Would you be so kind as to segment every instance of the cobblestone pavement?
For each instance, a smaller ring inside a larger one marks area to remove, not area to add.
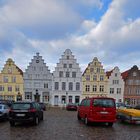
[[[77,118],[77,112],[75,111],[68,111],[60,109],[50,109],[44,112],[44,121],[41,122],[38,126],[34,126],[30,124],[18,125],[14,127],[10,127],[9,122],[7,121],[3,122],[0,122],[0,140],[140,140],[140,124],[135,125],[129,124],[123,124],[119,122],[115,123],[112,127],[108,127],[104,125],[100,125],[94,124],[87,126],[82,122],[84,121],[78,121]]]

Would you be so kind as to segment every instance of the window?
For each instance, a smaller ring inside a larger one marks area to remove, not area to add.
[[[76,72],[72,72],[72,77],[75,78],[76,78]]]
[[[75,103],[79,103],[80,101],[80,96],[75,96]]]
[[[97,85],[93,85],[93,92],[96,92],[97,90]]]
[[[117,94],[121,94],[121,88],[117,88]]]
[[[117,73],[115,73],[115,77],[117,77]]]
[[[40,75],[38,74],[36,74],[36,78],[39,78]]]
[[[48,88],[48,83],[44,83],[44,88]]]
[[[114,88],[110,88],[110,94],[114,94]]]
[[[100,73],[100,68],[97,68],[97,73]]]
[[[113,80],[113,84],[119,84],[119,80]]]
[[[93,106],[100,107],[115,107],[115,105],[114,100],[110,99],[94,99],[93,102]]]
[[[57,82],[55,82],[55,90],[58,90],[59,88],[59,83]]]
[[[15,87],[15,91],[17,92],[20,91],[20,88],[17,84]]]
[[[63,77],[63,71],[60,71],[59,73],[59,77]]]
[[[8,68],[8,73],[11,74],[12,72],[12,68]]]
[[[100,85],[100,92],[104,92],[104,85]]]
[[[67,73],[66,71],[66,77],[69,77],[70,76],[68,71]]]
[[[12,91],[12,86],[8,86],[8,91]]]
[[[39,63],[39,60],[36,60],[36,63]]]
[[[69,68],[72,68],[72,64],[69,64]]]
[[[100,77],[100,81],[104,81],[104,76],[102,74]]]
[[[90,72],[94,72],[94,68],[90,68]]]
[[[62,90],[66,90],[66,83],[64,82],[62,82]]]
[[[86,75],[86,80],[89,81],[90,81],[90,75]]]
[[[69,90],[73,90],[73,83],[71,81],[69,84]]]
[[[63,67],[66,68],[67,68],[67,64],[64,64]]]
[[[12,83],[16,83],[16,77],[12,77]]]
[[[4,86],[0,85],[0,91],[4,91]]]
[[[90,85],[86,85],[86,89],[85,87],[86,92],[89,92],[90,90]]]
[[[34,87],[39,88],[40,88],[40,82],[34,82]]]
[[[67,56],[67,59],[69,59],[69,56]]]
[[[138,75],[137,74],[136,72],[133,72],[133,75],[134,77]]]
[[[97,75],[93,75],[93,81],[97,81]]]
[[[80,83],[78,81],[76,84],[76,89],[77,91],[80,90]]]
[[[8,76],[5,76],[3,77],[4,83],[8,83]]]

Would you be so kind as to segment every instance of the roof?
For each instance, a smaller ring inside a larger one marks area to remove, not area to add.
[[[110,77],[112,72],[114,71],[112,69],[111,71],[107,71],[106,74],[107,77],[109,78]]]
[[[121,74],[122,78],[125,79],[128,77],[128,74],[130,70],[128,70],[122,73]]]

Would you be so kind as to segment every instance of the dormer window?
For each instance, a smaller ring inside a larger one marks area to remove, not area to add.
[[[36,60],[36,63],[39,63],[39,60]]]

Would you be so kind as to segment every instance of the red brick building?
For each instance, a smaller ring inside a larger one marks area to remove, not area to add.
[[[129,105],[133,106],[137,106],[135,105],[140,104],[140,71],[136,65],[134,66],[130,69],[126,71],[121,74],[123,79],[124,79],[125,84],[124,87],[124,102]]]

